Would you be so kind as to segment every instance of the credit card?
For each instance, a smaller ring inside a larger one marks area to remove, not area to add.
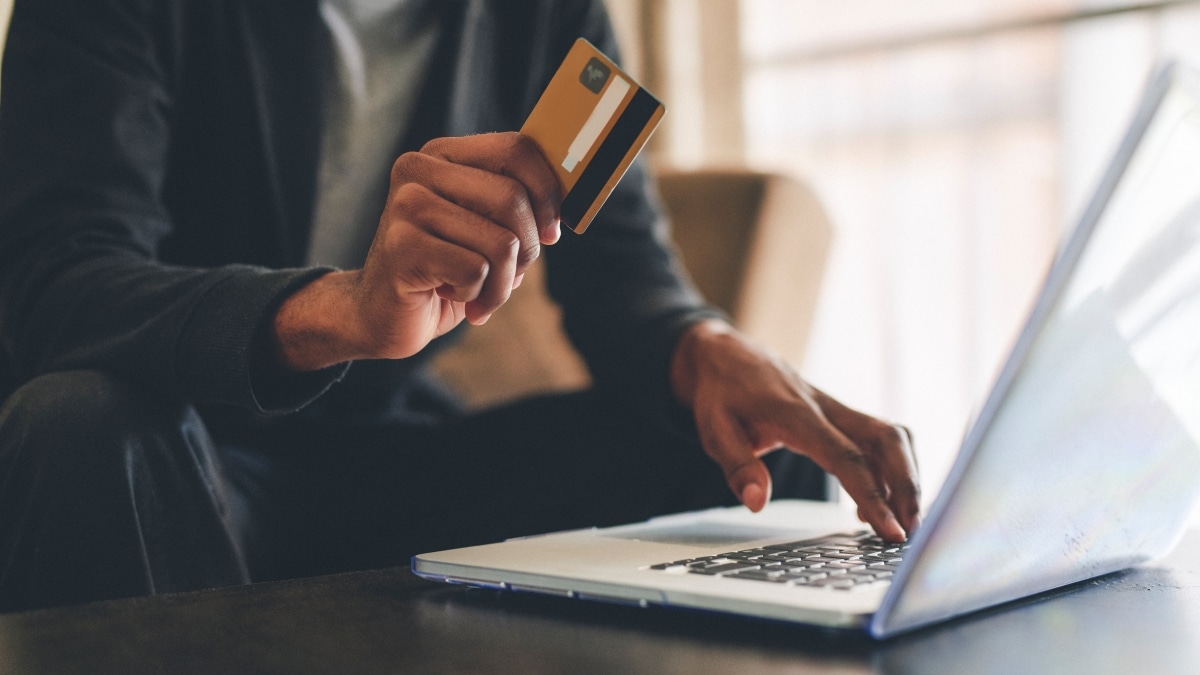
[[[576,41],[522,127],[520,132],[535,140],[554,167],[565,195],[561,211],[562,222],[577,233],[583,233],[659,123],[665,111],[664,105],[586,40],[581,38]]]

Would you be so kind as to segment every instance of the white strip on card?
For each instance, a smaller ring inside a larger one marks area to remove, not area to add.
[[[630,89],[630,82],[619,76],[615,76],[571,144],[561,166],[570,173],[590,150]]]

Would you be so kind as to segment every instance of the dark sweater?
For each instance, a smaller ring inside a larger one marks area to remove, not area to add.
[[[304,409],[304,415],[384,414],[401,400],[443,338],[410,360],[362,363],[301,375],[273,372],[265,364],[266,332],[276,308],[287,295],[323,271],[302,267],[309,236],[321,133],[320,70],[330,53],[314,0],[17,0],[12,19],[0,89],[0,399],[41,373],[90,368],[138,381],[199,405],[210,422],[237,426],[252,417]],[[549,291],[564,308],[564,327],[587,361],[598,387],[611,388],[640,408],[669,412],[667,374],[670,353],[681,329],[711,313],[678,272],[644,167],[636,162],[584,237],[565,231],[562,242],[545,250]],[[601,1],[439,0],[444,29],[401,153],[438,136],[518,129],[571,43],[581,35],[611,54],[616,46]]]

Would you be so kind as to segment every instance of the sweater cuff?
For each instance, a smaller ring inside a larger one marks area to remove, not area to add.
[[[198,303],[187,322],[176,357],[176,368],[190,396],[196,400],[234,405],[261,414],[280,414],[298,410],[322,395],[332,384],[341,379],[350,364],[342,364],[310,373],[293,373],[271,368],[267,362],[269,330],[279,306],[296,290],[327,273],[328,269],[271,270],[245,266],[227,267],[227,276],[208,290]]]

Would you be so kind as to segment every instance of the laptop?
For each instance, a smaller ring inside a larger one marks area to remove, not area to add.
[[[469,585],[623,603],[687,608],[855,630],[882,638],[1133,566],[1166,555],[1179,539],[1200,496],[1200,74],[1176,64],[1162,66],[1151,79],[1132,124],[1079,223],[1060,248],[1025,327],[962,442],[957,459],[919,529],[903,547],[872,538],[849,510],[829,503],[779,500],[756,515],[739,506],[672,515],[623,526],[556,533],[415,556],[411,569],[424,578]]]

